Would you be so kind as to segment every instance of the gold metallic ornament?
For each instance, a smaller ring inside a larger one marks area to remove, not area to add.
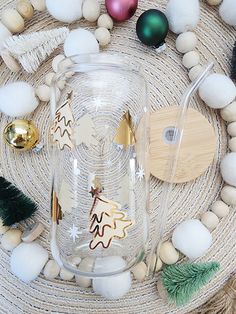
[[[36,146],[39,140],[39,132],[33,122],[28,120],[18,119],[19,120],[15,120],[7,125],[4,130],[4,134],[3,134],[6,144],[13,148],[14,150],[21,151],[26,151],[30,150]]]
[[[131,116],[128,110],[123,116],[118,129],[117,130],[114,140],[115,143],[119,145],[123,145],[125,149],[126,148],[130,145],[133,145],[135,142],[135,137],[134,128],[131,117]]]

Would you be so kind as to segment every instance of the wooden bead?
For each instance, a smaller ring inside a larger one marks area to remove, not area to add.
[[[190,80],[193,81],[197,79],[201,74],[203,71],[203,67],[199,65],[197,65],[190,69],[188,76],[189,75]]]
[[[83,4],[82,10],[83,12],[83,16],[87,21],[91,22],[95,22],[99,18],[100,12],[100,2],[99,4],[98,0],[85,0]]]
[[[60,277],[61,279],[66,281],[70,281],[74,278],[74,274],[71,272],[63,268],[60,270]]]
[[[95,36],[100,46],[105,46],[109,44],[111,40],[111,36],[109,30],[103,27],[99,27],[95,32]]]
[[[76,266],[76,267],[80,264],[82,259],[78,256],[72,256],[70,259],[70,263],[72,266]]]
[[[222,201],[220,200],[218,201],[217,201],[212,205],[211,210],[214,213],[220,218],[222,218],[228,215],[229,213],[229,206]]]
[[[34,11],[33,7],[29,1],[30,0],[22,0],[18,1],[16,8],[20,15],[27,20],[29,20],[33,17],[34,13]]]
[[[187,53],[183,56],[183,58],[182,62],[185,67],[189,69],[199,64],[200,60],[200,58],[199,54],[195,51],[191,51]]]
[[[147,273],[147,267],[145,263],[143,262],[141,262],[135,266],[131,271],[133,274],[136,280],[140,282],[144,281],[146,277]]]
[[[32,5],[36,11],[42,11],[46,10],[46,5],[45,0],[31,0],[31,3]]]
[[[232,152],[236,152],[236,137],[234,137],[230,139],[229,142],[229,148]]]
[[[196,35],[192,32],[186,32],[179,35],[176,40],[176,48],[179,52],[184,53],[186,53],[190,51],[194,50],[197,44],[197,39]]]
[[[50,92],[51,94],[50,87],[44,84],[42,85],[41,85],[37,87],[35,92],[39,99],[43,102],[49,102],[50,98]]]
[[[160,253],[160,258],[162,261],[163,262],[168,265],[174,264],[178,261],[179,257],[179,252],[178,252],[170,241],[166,241],[161,244]]]
[[[14,9],[7,9],[3,11],[1,19],[2,19],[2,23],[13,33],[19,33],[23,31],[25,26],[24,20],[20,14]]]
[[[54,279],[58,276],[60,272],[60,268],[58,264],[53,260],[49,260],[46,265],[44,269],[43,273],[46,279],[50,280]]]
[[[156,272],[160,271],[163,265],[163,264],[160,258],[158,256],[158,260],[157,257],[157,256],[155,253],[152,257],[150,254],[147,257],[146,262],[147,260],[147,265],[148,265],[151,272],[153,272],[155,267],[155,272]],[[155,260],[157,259],[157,261]]]
[[[3,222],[1,218],[0,219],[0,235],[2,235],[6,233],[10,228],[11,227],[5,226],[3,224]]]
[[[84,259],[83,259],[79,265],[78,269],[83,272],[91,272],[93,269],[94,263],[94,259],[89,257]],[[91,286],[92,282],[93,281],[89,278],[81,276],[75,276],[76,282],[79,286],[85,288],[89,288]]]
[[[225,185],[221,191],[221,197],[223,201],[227,204],[231,206],[236,206],[236,188],[228,185],[226,185],[226,187]]]
[[[229,124],[227,128],[227,132],[228,132],[230,136],[235,137],[236,137],[236,122],[233,122]]]
[[[55,72],[57,73],[59,69],[59,66],[60,62],[64,60],[65,58],[65,56],[61,54],[59,55],[58,55],[53,59],[52,63],[52,67],[54,71]]]
[[[1,50],[1,56],[3,60],[6,65],[11,71],[15,73],[19,72],[21,68],[18,62],[11,56],[7,50],[3,50],[2,52]]]
[[[223,109],[222,109],[220,113],[221,113],[221,117],[226,121],[228,122],[232,122],[236,121],[236,101],[234,101]]]
[[[204,213],[203,213],[201,217],[201,222],[207,227],[209,231],[213,231],[217,226],[219,223],[219,219],[215,213],[208,211]]]
[[[206,0],[207,3],[212,6],[216,6],[220,4],[222,1],[223,0]]]
[[[55,75],[55,73],[53,72],[48,73],[45,77],[45,84],[49,86],[51,86],[52,80]]]
[[[114,23],[113,22],[112,18],[107,14],[102,14],[98,19],[97,23],[98,27],[104,27],[111,31],[113,28]]]
[[[20,230],[16,229],[11,229],[5,233],[2,237],[1,242],[2,247],[6,250],[9,251],[11,251],[18,246],[21,242],[21,237],[22,233]]]

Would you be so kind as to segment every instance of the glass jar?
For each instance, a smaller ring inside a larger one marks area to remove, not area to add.
[[[51,210],[52,221],[51,234],[51,249],[54,258],[60,266],[78,275],[94,278],[119,274],[131,268],[144,259],[149,241],[149,220],[148,216],[149,206],[149,107],[147,97],[146,83],[140,71],[140,67],[130,59],[115,55],[110,55],[102,54],[75,56],[65,60],[58,66],[60,70],[52,82],[51,105],[51,110],[53,122],[51,127],[52,145],[52,168],[53,172],[52,183]],[[108,257],[115,257],[122,258],[122,262],[110,265],[102,262]],[[84,259],[83,267],[76,267],[76,261]],[[58,86],[65,83],[64,89],[60,92]]]

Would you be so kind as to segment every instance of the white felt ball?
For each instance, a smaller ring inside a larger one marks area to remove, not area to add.
[[[20,230],[16,229],[11,229],[4,234],[1,239],[1,244],[4,249],[8,251],[11,251],[21,243],[21,237],[22,233]]]
[[[109,44],[111,40],[111,36],[109,30],[103,27],[99,27],[99,28],[95,30],[95,36],[100,46],[105,46]]]
[[[233,122],[229,124],[227,128],[227,132],[228,132],[230,136],[235,137],[236,137],[236,122]]]
[[[82,12],[83,16],[87,21],[91,22],[95,22],[99,18],[100,12],[101,11],[100,4],[98,1],[99,0],[84,0],[84,2],[82,8]]]
[[[93,288],[94,292],[100,295],[109,300],[116,300],[121,298],[127,293],[128,293],[131,287],[132,280],[131,279],[131,273],[128,271],[118,275],[109,277],[97,278],[93,279]],[[99,273],[117,271],[115,270],[121,269],[126,267],[126,261],[122,257],[116,256],[110,256],[102,258],[97,258],[94,267],[94,271]]]
[[[36,11],[44,11],[46,9],[46,5],[45,0],[30,0],[32,5]]]
[[[208,211],[204,213],[203,213],[201,217],[201,221],[208,229],[208,230],[212,231],[216,228],[219,223],[219,219],[217,215],[215,213]]]
[[[232,152],[236,152],[236,137],[234,137],[230,139],[229,142],[229,148]]]
[[[98,27],[104,27],[111,31],[113,28],[114,23],[113,22],[112,18],[107,14],[102,14],[98,19],[97,23]]]
[[[21,280],[27,283],[32,281],[36,279],[47,262],[48,260],[48,251],[36,242],[26,243],[23,242],[17,247],[13,251],[11,257],[10,263],[13,274],[17,276]]]
[[[223,2],[220,7],[219,12],[220,15],[223,20],[228,24],[232,26],[236,27],[236,5],[235,0],[223,0]]]
[[[178,261],[179,257],[179,252],[178,252],[170,241],[166,241],[161,244],[160,251],[160,258],[165,264],[170,265],[174,264]]]
[[[209,5],[214,6],[219,5],[222,1],[223,0],[208,0],[206,1]]]
[[[201,98],[208,106],[212,108],[219,109],[226,107],[229,104],[235,99],[236,95],[236,88],[234,84],[230,78],[225,75],[221,74],[210,74],[204,81],[201,85],[199,89],[199,94]]]
[[[51,91],[49,86],[45,84],[44,84],[42,85],[41,85],[37,87],[35,92],[39,99],[43,102],[49,102],[50,98]]]
[[[58,276],[60,272],[60,268],[58,264],[53,260],[49,260],[46,265],[43,272],[46,279],[50,279],[48,280],[54,279]]]
[[[19,81],[20,82],[10,83],[0,88],[0,111],[9,116],[14,117],[18,117],[26,115],[30,113],[36,109],[39,103],[38,99],[36,98],[34,88],[30,85],[28,83]]]
[[[212,212],[213,212],[220,218],[222,218],[228,215],[229,213],[229,206],[222,201],[220,200],[218,201],[217,201],[213,204],[211,208]]]
[[[9,37],[12,35],[10,31],[8,29],[4,24],[0,22],[0,50],[2,50],[4,46],[3,47],[3,42]]]
[[[99,51],[99,45],[94,35],[90,32],[84,29],[80,28],[79,29],[71,31],[64,43],[64,51],[66,56],[69,57],[80,54],[98,53]]]
[[[221,197],[224,202],[230,206],[236,206],[236,188],[231,186],[224,186],[222,190],[221,191]]]
[[[226,155],[221,162],[221,166],[220,167],[222,176],[225,182],[232,186],[236,187],[236,153],[234,152],[233,152]]]
[[[183,222],[178,225],[174,231],[172,236],[172,240],[173,244],[176,248],[190,259],[196,259],[204,255],[210,247],[212,243],[212,236],[208,229],[197,219],[191,219]]]
[[[144,281],[146,277],[147,273],[147,265],[143,262],[141,262],[135,266],[131,271],[133,274],[135,279],[140,282]]]
[[[6,233],[10,228],[11,227],[5,226],[4,227],[3,221],[0,217],[0,235],[2,235]]]
[[[189,79],[192,81],[194,81],[203,73],[204,69],[202,66],[198,65],[197,65],[192,68],[190,70],[188,74],[189,75]]]
[[[84,258],[80,263],[78,267],[78,271],[79,270],[83,272],[91,272],[93,271],[94,263],[94,259],[92,258],[86,257],[88,258]],[[76,275],[75,277],[76,281],[79,286],[84,288],[88,288],[92,285],[92,281],[91,279],[87,277],[81,276]]]
[[[184,66],[189,69],[199,64],[200,58],[199,54],[195,51],[191,51],[187,53],[183,56],[183,60],[182,61]]]
[[[62,268],[61,267],[60,274],[60,278],[65,281],[71,281],[74,277],[74,273],[71,272],[66,269]]]
[[[194,49],[197,45],[198,40],[196,34],[192,32],[186,32],[179,35],[176,40],[176,48],[179,52],[184,53],[190,52],[190,51],[194,50]]]
[[[233,101],[232,103],[227,106],[223,109],[221,111],[221,116],[224,120],[228,122],[232,122],[236,121],[236,101]]]
[[[52,16],[59,21],[67,23],[71,23],[80,20],[82,17],[82,8],[83,0],[46,0],[46,5],[47,9]]]
[[[199,21],[200,13],[200,9],[199,0],[169,0],[168,5],[167,3],[166,15],[168,19],[170,28],[173,32],[177,34],[185,32],[189,30],[193,30],[197,25]]]

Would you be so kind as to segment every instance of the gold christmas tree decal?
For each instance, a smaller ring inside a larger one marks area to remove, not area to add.
[[[123,116],[118,129],[117,130],[114,140],[115,143],[119,145],[121,145],[125,148],[126,148],[130,145],[136,144],[135,143],[135,137],[134,128],[131,117],[131,116],[128,110]]]
[[[127,235],[127,229],[131,227],[133,224],[132,220],[127,219],[126,214],[120,210],[120,205],[117,203],[107,199],[103,196],[99,194],[98,189],[93,189],[93,194],[95,197],[92,209],[90,215],[90,223],[89,230],[93,235],[93,239],[90,243],[90,249],[95,250],[100,244],[103,248],[107,248],[111,245],[113,238],[124,239]]]
[[[53,125],[51,131],[52,131],[53,141],[58,143],[59,148],[63,151],[64,147],[73,148],[72,137],[73,130],[72,126],[74,122],[74,118],[71,109],[72,92],[70,93],[69,93],[66,100],[62,106],[56,111],[56,113]]]

